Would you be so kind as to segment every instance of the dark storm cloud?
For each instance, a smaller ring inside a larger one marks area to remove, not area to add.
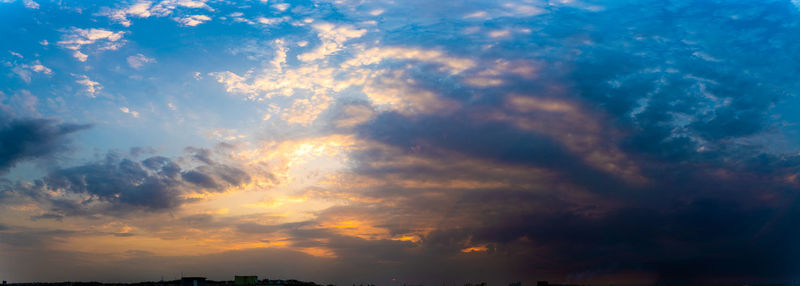
[[[171,177],[148,171],[138,162],[127,159],[116,158],[112,155],[103,162],[94,163],[58,170],[53,172],[41,180],[41,184],[49,189],[60,190],[76,194],[87,194],[93,198],[79,202],[68,199],[53,198],[53,200],[60,203],[56,205],[56,209],[67,214],[78,214],[85,209],[84,205],[90,205],[94,203],[107,203],[113,206],[109,211],[114,209],[125,208],[151,210],[162,210],[174,207],[181,203],[179,196],[182,192],[179,188],[181,184],[179,180]]]
[[[160,156],[156,156],[145,159],[141,162],[143,166],[149,169],[157,172],[162,175],[164,175],[171,178],[175,178],[180,173],[181,169],[178,165],[168,158]]]
[[[55,213],[47,213],[39,215],[31,216],[31,220],[48,219],[52,219],[60,221],[62,221],[64,217],[63,215]]]
[[[457,256],[464,246],[487,245],[492,253],[505,255],[518,270],[554,279],[593,279],[634,272],[655,274],[658,283],[683,285],[738,281],[784,281],[796,278],[798,248],[792,242],[800,237],[792,222],[800,220],[797,197],[799,164],[797,155],[769,154],[763,146],[746,139],[783,132],[773,108],[796,93],[797,51],[797,9],[788,1],[703,1],[617,1],[596,12],[566,7],[554,8],[534,21],[542,25],[529,42],[500,47],[511,55],[545,62],[543,76],[531,81],[511,75],[501,77],[506,84],[462,93],[441,93],[462,102],[463,109],[449,116],[405,115],[385,112],[358,128],[358,135],[437,162],[448,162],[455,154],[508,166],[526,166],[550,170],[571,186],[560,188],[552,179],[505,177],[492,173],[465,171],[477,181],[504,179],[508,186],[454,191],[425,187],[415,188],[389,184],[360,191],[359,196],[390,199],[375,217],[400,234],[410,227],[399,222],[403,214],[432,212],[429,208],[451,208],[433,215],[464,221],[440,224],[422,240],[421,246],[441,255]],[[538,98],[559,98],[579,102],[609,133],[597,143],[619,148],[649,182],[641,186],[582,162],[584,155],[569,149],[556,137],[562,134],[580,134],[580,130],[528,130],[507,122],[484,122],[476,115],[491,109],[516,118],[538,118],[511,109],[500,99],[511,93],[529,93]],[[356,173],[382,180],[399,177],[409,181],[426,182],[463,178],[464,170],[436,171],[426,164],[398,166],[399,159],[375,148],[356,152]],[[567,195],[580,189],[596,195],[594,205]],[[450,84],[425,72],[417,72],[418,83]],[[366,216],[370,211],[353,206],[349,210]],[[547,86],[561,86],[561,93],[549,93]],[[441,197],[450,197],[456,204],[445,204]],[[348,211],[331,208],[331,214]]]
[[[185,152],[189,153],[193,153],[192,158],[200,161],[206,164],[213,164],[213,162],[211,158],[212,153],[211,150],[204,148],[187,147],[186,149],[185,147]]]
[[[257,234],[270,233],[282,230],[287,230],[296,229],[311,224],[311,222],[296,222],[294,223],[288,223],[273,225],[269,225],[254,223],[241,223],[236,225],[237,231],[244,233],[252,233]]]
[[[573,183],[596,187],[597,192],[622,191],[626,188],[619,179],[584,164],[581,160],[580,156],[569,151],[560,143],[547,135],[521,130],[507,124],[479,121],[466,114],[458,114],[445,117],[435,116],[413,120],[394,113],[386,113],[363,127],[361,135],[366,138],[394,145],[404,149],[410,149],[416,146],[421,147],[421,153],[430,158],[443,155],[427,151],[428,147],[441,148],[496,162],[515,165],[542,167],[561,172]],[[369,156],[378,154],[367,151],[356,155],[369,161]]]
[[[15,193],[47,203],[52,208],[50,213],[33,217],[33,219],[60,219],[66,216],[85,215],[89,216],[102,215],[124,216],[131,212],[140,211],[156,212],[169,210],[177,207],[186,202],[182,195],[189,193],[224,191],[227,187],[240,185],[249,182],[249,175],[236,167],[210,161],[213,165],[202,165],[182,172],[181,167],[171,159],[160,156],[154,156],[138,161],[122,157],[111,152],[104,160],[67,168],[57,169],[30,185],[18,184],[14,185],[4,184],[7,188]],[[65,195],[53,195],[47,191],[64,191]]]
[[[224,165],[216,165],[212,167],[206,166],[199,167],[181,174],[182,179],[204,189],[210,190],[223,191],[226,186],[236,186],[248,183],[250,180],[250,176],[245,172],[237,168]]]
[[[200,172],[194,171],[189,171],[181,174],[181,177],[186,181],[194,184],[201,187],[206,188],[217,188],[218,186],[214,179],[210,176]]]
[[[43,119],[10,119],[0,113],[0,172],[4,172],[18,163],[25,160],[40,159],[47,158],[55,154],[68,150],[68,144],[67,135],[83,129],[89,128],[89,125],[66,124],[60,124],[53,120]]]
[[[512,188],[442,190],[429,188],[419,189],[396,186],[364,191],[361,196],[387,199],[387,203],[351,205],[328,210],[319,217],[349,216],[374,219],[395,234],[408,234],[421,225],[432,225],[427,220],[432,220],[435,229],[420,241],[421,251],[438,259],[459,256],[462,249],[478,245],[487,245],[491,256],[505,257],[504,265],[526,275],[530,279],[537,277],[560,281],[569,275],[584,277],[580,282],[597,282],[599,278],[621,272],[655,273],[661,277],[658,283],[674,285],[693,285],[711,283],[714,277],[724,277],[733,281],[755,281],[791,279],[794,269],[800,265],[791,258],[799,254],[792,241],[800,235],[793,225],[798,219],[796,185],[779,182],[761,172],[738,170],[736,175],[749,178],[710,178],[703,175],[664,178],[661,182],[680,181],[667,185],[636,189],[647,194],[647,199],[636,196],[604,198],[587,202],[574,201],[560,192],[575,192],[568,188],[553,188],[547,180],[513,178],[520,186]],[[301,230],[291,233],[299,245],[331,247],[342,257],[359,257],[362,261],[388,259],[377,254],[409,255],[415,251],[394,244],[386,244],[380,253],[357,252],[367,248],[371,242],[355,240],[350,242],[361,247],[340,247],[329,232]],[[461,176],[460,170],[432,173],[423,167],[415,174],[409,170],[384,170],[380,176],[401,174],[407,180],[428,182]],[[496,179],[493,174],[473,175],[475,179],[485,181]],[[523,187],[526,183],[545,185],[535,189]],[[328,237],[326,244],[312,238]],[[760,196],[778,196],[773,200],[765,200]],[[381,165],[382,161],[369,161]]]
[[[249,174],[238,168],[214,162],[212,158],[214,154],[210,149],[202,148],[186,147],[185,151],[189,153],[192,159],[202,162],[204,165],[195,168],[181,173],[181,176],[184,181],[191,183],[198,187],[211,191],[224,191],[225,187],[236,186],[249,183],[251,179]],[[231,147],[221,143],[218,148],[229,148]]]

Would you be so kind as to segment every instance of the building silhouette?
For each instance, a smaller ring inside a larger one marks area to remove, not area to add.
[[[207,286],[206,279],[205,277],[182,277],[181,279],[180,286]]]
[[[234,278],[234,285],[239,286],[251,286],[256,285],[258,281],[258,277],[256,276],[245,276],[235,275]]]

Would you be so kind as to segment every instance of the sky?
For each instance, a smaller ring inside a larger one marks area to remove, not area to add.
[[[506,0],[501,1],[341,0],[255,1],[209,0],[97,1],[0,0],[0,279],[12,282],[51,281],[137,282],[201,275],[219,281],[242,275],[349,285],[460,285],[485,281],[494,286],[520,281],[527,286],[539,281],[601,285],[703,285],[800,281],[800,100],[797,96],[800,85],[800,0]]]

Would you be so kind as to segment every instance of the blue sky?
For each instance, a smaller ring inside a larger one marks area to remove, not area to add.
[[[543,280],[583,284],[650,285],[654,284],[697,285],[793,281],[797,279],[797,233],[800,147],[797,89],[800,5],[794,1],[627,1],[537,0],[444,2],[428,1],[225,1],[201,0],[121,1],[23,1],[0,1],[0,225],[0,277],[12,281],[139,281],[187,274],[227,280],[234,272],[348,285],[370,283],[381,285],[487,282],[497,284]]]

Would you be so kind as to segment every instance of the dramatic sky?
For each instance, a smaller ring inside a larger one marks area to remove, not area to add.
[[[800,279],[800,41],[800,0],[555,0],[449,1],[425,0],[246,1],[216,0],[92,1],[0,0],[0,278],[11,282],[83,280],[122,282],[179,278],[181,274],[231,280],[234,273],[308,280],[322,283],[458,285],[483,281],[499,286],[518,280],[529,286],[537,280],[594,284],[705,284],[736,282],[785,282]]]

